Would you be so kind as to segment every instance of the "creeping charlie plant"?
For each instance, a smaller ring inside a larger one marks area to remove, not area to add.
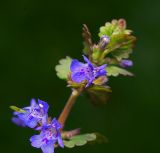
[[[40,132],[36,135],[33,135],[30,139],[31,145],[36,148],[40,148],[43,153],[54,153],[54,149],[58,147],[64,148],[65,147],[72,148],[76,146],[82,146],[90,142],[106,142],[107,140],[105,137],[98,133],[92,133],[80,134],[80,129],[73,129],[69,131],[64,131],[65,123],[74,104],[80,94],[87,93],[90,101],[95,105],[101,104],[105,104],[107,101],[111,92],[112,92],[111,88],[107,84],[110,76],[116,77],[120,75],[128,76],[132,76],[134,75],[125,68],[133,67],[133,62],[128,59],[131,53],[135,43],[136,39],[132,34],[132,31],[126,28],[126,22],[124,19],[112,20],[111,22],[107,22],[104,26],[100,27],[99,35],[99,42],[95,44],[92,41],[91,33],[86,25],[83,25],[82,34],[84,41],[84,47],[82,55],[84,60],[81,62],[68,56],[65,58],[60,60],[58,65],[55,67],[58,77],[66,81],[68,85],[72,90],[72,92],[65,106],[58,119],[54,118],[52,119],[48,114],[49,105],[45,102],[39,99],[38,100],[32,99],[28,107],[19,108],[15,106],[9,106],[13,111],[14,109],[12,121],[19,126],[32,128],[34,130]]]

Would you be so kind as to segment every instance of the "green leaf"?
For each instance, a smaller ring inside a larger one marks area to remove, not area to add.
[[[100,27],[100,29],[99,36],[102,37],[104,35],[111,36],[119,34],[126,34],[128,35],[133,31],[126,29],[126,21],[123,19],[119,19],[121,20],[112,20],[111,24],[110,22],[107,22],[105,25],[105,26]]]
[[[97,137],[95,133],[89,133],[91,134],[87,134],[77,135],[72,137],[68,140],[63,140],[65,146],[69,148],[72,148],[76,146],[82,146],[86,144],[88,144],[86,143],[92,141],[96,140],[96,136]]]
[[[89,133],[91,134],[86,134],[78,135],[74,136],[67,140],[63,140],[65,147],[70,148],[72,148],[76,146],[82,146],[86,144],[102,143],[107,143],[108,141],[108,139],[104,136],[99,133]]]
[[[121,74],[121,75],[128,76],[126,75],[131,76],[132,76],[134,75],[130,72],[122,68],[115,66],[108,66],[106,67],[107,75],[110,76],[114,76],[115,77]]]
[[[57,73],[57,76],[61,79],[67,79],[67,77],[70,71],[70,66],[72,59],[71,58],[67,56],[65,59],[61,59],[59,62],[59,65],[56,65],[55,69]]]
[[[110,87],[106,86],[98,85],[94,85],[86,89],[90,99],[91,103],[95,105],[104,104],[106,104],[108,99],[109,99],[111,91]]]
[[[94,63],[98,63],[98,61],[100,57],[103,52],[101,51],[97,45],[94,45],[93,48],[92,59]]]
[[[119,61],[120,61],[125,58],[125,59],[128,58],[130,57],[128,56],[132,53],[132,49],[124,50],[121,48],[119,49],[118,49],[114,52],[111,54]]]
[[[75,142],[73,141],[63,140],[65,147],[70,148],[71,148],[75,147]]]
[[[102,62],[108,53],[109,55],[109,57],[113,57],[117,59],[119,61],[123,59],[124,58],[128,58],[131,53],[135,43],[136,38],[135,37],[131,35],[131,31],[127,29],[126,28],[126,23],[124,19],[119,19],[121,20],[112,20],[112,22],[110,23],[108,22],[104,25],[106,26],[101,27],[100,30],[99,36],[102,37],[104,35],[106,35],[110,37],[110,41],[106,47],[102,55],[100,60],[102,60]]]
[[[26,111],[22,109],[15,106],[10,106],[10,110],[11,109],[17,112],[21,113],[25,113]]]
[[[119,61],[123,59],[124,58],[129,58],[129,56],[132,52],[132,50],[134,46],[136,38],[134,36],[124,35],[114,35],[116,36],[113,36],[112,35],[111,40],[107,47],[110,51],[113,57],[114,57]]]

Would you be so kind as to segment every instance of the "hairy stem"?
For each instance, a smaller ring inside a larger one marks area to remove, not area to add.
[[[64,108],[62,112],[59,117],[58,121],[59,121],[60,124],[61,122],[62,128],[63,129],[67,118],[68,118],[70,112],[77,98],[81,93],[81,91],[75,90],[73,90]]]

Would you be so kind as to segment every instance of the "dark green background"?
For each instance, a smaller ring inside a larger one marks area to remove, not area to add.
[[[113,93],[108,105],[97,108],[91,105],[82,95],[77,102],[68,120],[67,125],[67,129],[81,127],[83,132],[92,132],[97,131],[107,136],[109,140],[108,144],[79,147],[72,149],[56,149],[57,153],[73,152],[86,153],[90,152],[95,153],[101,152],[114,153],[156,153],[160,152],[160,140],[159,136],[160,124],[160,95],[159,91],[160,71],[160,12],[160,0],[154,0],[150,1],[146,0],[126,0],[84,1],[68,0],[64,1],[44,0],[6,0],[0,2],[0,83],[0,153],[40,153],[41,151],[30,146],[29,137],[36,133],[30,129],[17,127],[9,121],[13,113],[9,108],[10,105],[16,105],[21,107],[29,105],[29,101],[32,97],[39,98],[48,102],[50,106],[50,115],[54,116],[58,116],[65,103],[70,93],[70,89],[65,87],[67,83],[57,78],[54,69],[59,59],[68,55],[72,57],[81,59],[82,42],[81,33],[82,24],[85,23],[89,26],[95,41],[98,40],[97,34],[100,26],[114,18],[126,18],[128,27],[134,31],[134,35],[138,38],[137,44],[131,57],[134,62],[134,66],[131,71],[137,75],[132,78],[126,77],[110,78],[109,83],[113,90]]]

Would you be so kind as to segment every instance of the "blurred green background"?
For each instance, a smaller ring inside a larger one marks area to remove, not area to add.
[[[132,29],[138,41],[131,58],[134,62],[134,66],[131,71],[137,75],[131,78],[127,77],[110,78],[109,83],[113,90],[112,97],[107,105],[97,108],[91,105],[83,95],[79,98],[67,122],[67,129],[81,127],[82,132],[92,132],[97,131],[107,136],[109,140],[109,144],[104,144],[91,146],[77,147],[73,149],[56,149],[56,153],[66,153],[71,152],[86,153],[90,152],[95,153],[101,152],[114,153],[156,153],[160,152],[160,131],[160,96],[159,92],[160,72],[160,45],[159,41],[160,31],[160,0],[133,0],[135,1],[119,0],[78,1],[72,0],[64,1],[44,0],[6,0],[0,2],[0,63],[1,67],[0,74],[0,99],[1,103],[0,108],[0,153],[40,153],[41,151],[30,146],[29,137],[37,133],[29,129],[18,127],[11,123],[12,112],[9,108],[10,105],[16,105],[20,107],[27,106],[32,97],[39,98],[49,103],[50,107],[50,115],[55,116],[59,115],[70,93],[70,89],[66,87],[66,82],[57,78],[54,68],[60,58],[64,58],[67,54],[72,57],[81,59],[82,41],[81,32],[82,24],[86,23],[89,27],[93,35],[94,41],[98,40],[97,34],[100,26],[104,25],[105,21],[110,21],[114,18],[125,18],[128,24],[128,28]]]

